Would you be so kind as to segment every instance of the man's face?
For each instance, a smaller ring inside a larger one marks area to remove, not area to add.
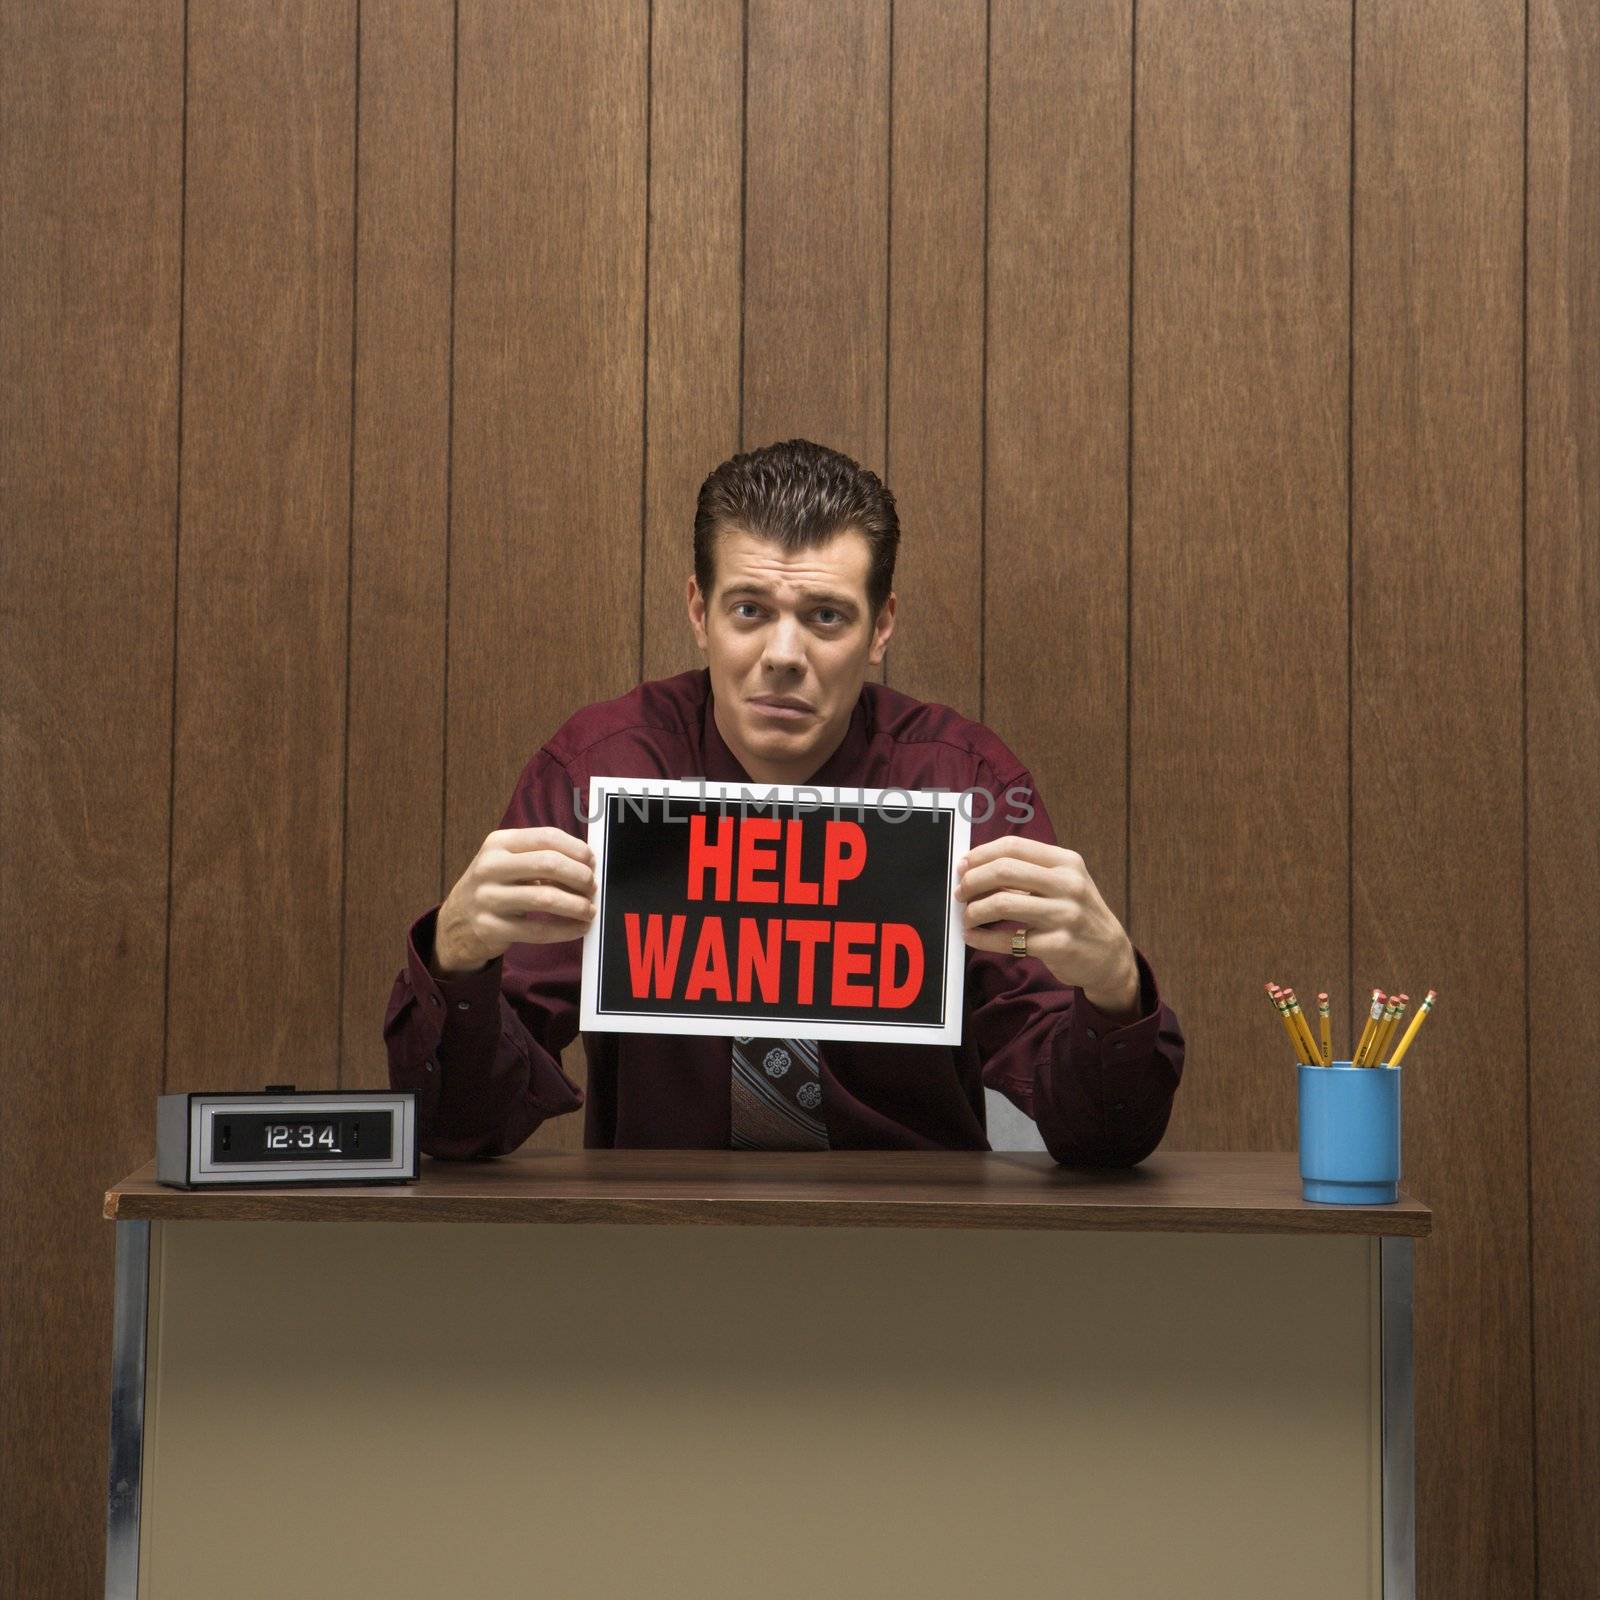
[[[892,629],[896,600],[891,593],[876,620],[869,613],[866,589],[871,550],[864,535],[852,527],[821,546],[790,555],[775,542],[735,530],[722,530],[715,545],[715,576],[712,596],[702,596],[693,576],[688,583],[689,615],[699,646],[707,658],[719,732],[754,781],[804,783],[841,743],[870,665],[880,664]],[[772,703],[773,697],[798,703],[790,710]]]

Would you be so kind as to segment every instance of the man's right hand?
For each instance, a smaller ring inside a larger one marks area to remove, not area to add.
[[[447,977],[480,970],[515,943],[549,943],[583,937],[596,912],[593,854],[587,842],[556,827],[493,830],[442,906],[436,920],[434,949],[430,965],[435,975]]]

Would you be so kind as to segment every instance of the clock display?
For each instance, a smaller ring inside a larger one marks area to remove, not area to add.
[[[216,1115],[213,1123],[212,1162],[223,1163],[299,1162],[321,1160],[390,1160],[393,1119],[386,1115],[337,1114],[288,1116],[272,1113],[242,1112]]]

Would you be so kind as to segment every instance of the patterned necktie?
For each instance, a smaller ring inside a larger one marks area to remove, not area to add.
[[[816,1040],[746,1036],[733,1038],[731,1056],[731,1148],[791,1150],[829,1149],[827,1130],[821,1114],[822,1090]]]

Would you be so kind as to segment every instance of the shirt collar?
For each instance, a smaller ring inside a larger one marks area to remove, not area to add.
[[[813,776],[800,782],[817,786],[852,786],[871,741],[871,715],[865,682],[855,705],[844,737],[839,746]],[[702,750],[706,781],[750,784],[754,782],[722,737],[714,715],[714,696],[710,684],[709,669],[701,669],[704,679]]]

